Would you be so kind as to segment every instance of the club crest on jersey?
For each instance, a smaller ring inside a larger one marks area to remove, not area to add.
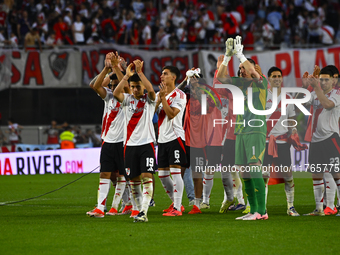
[[[62,78],[65,73],[67,69],[68,61],[69,54],[66,52],[62,52],[64,53],[51,53],[49,57],[49,64],[51,69],[54,76],[59,80]]]
[[[126,174],[129,175],[130,175],[130,168],[125,168]]]

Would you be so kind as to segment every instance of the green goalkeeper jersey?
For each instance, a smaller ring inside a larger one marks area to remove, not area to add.
[[[266,108],[267,91],[268,83],[267,79],[262,75],[262,81],[249,81],[244,78],[238,77],[232,77],[232,84],[237,86],[242,90],[244,97],[244,115],[237,115],[236,120],[235,131],[235,135],[244,134],[253,134],[257,133],[266,136],[267,130],[266,115],[257,115],[253,113],[249,110],[248,103],[248,99],[247,90],[250,85],[252,88],[252,93],[253,107],[257,110],[265,110]]]

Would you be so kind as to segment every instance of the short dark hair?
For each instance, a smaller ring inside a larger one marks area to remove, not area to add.
[[[256,64],[256,63],[253,59],[249,58],[247,58],[248,61],[255,66]]]
[[[282,70],[279,68],[275,66],[271,67],[268,71],[267,75],[268,75],[269,78],[273,72],[278,71],[281,73],[282,76]]]
[[[167,69],[173,74],[176,76],[175,83],[176,83],[180,76],[180,72],[178,68],[174,66],[164,66],[162,69],[162,71],[166,69]]]
[[[139,74],[135,74],[133,75],[129,78],[129,82],[140,82],[141,80],[139,76],[137,75]]]
[[[336,73],[337,74],[339,75],[339,71],[337,67],[333,65],[327,65],[326,68],[329,68],[333,73],[333,77]]]
[[[323,74],[330,75],[330,77],[333,77],[334,73],[333,72],[330,68],[326,66],[327,67],[322,68],[319,74],[319,75]]]

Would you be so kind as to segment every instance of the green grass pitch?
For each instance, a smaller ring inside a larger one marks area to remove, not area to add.
[[[324,254],[338,252],[340,217],[331,216],[319,217],[308,216],[290,217],[286,215],[286,201],[283,184],[270,186],[267,206],[269,217],[268,221],[236,221],[235,218],[241,215],[240,211],[223,214],[218,213],[223,197],[221,178],[215,178],[210,203],[212,208],[199,215],[187,215],[190,208],[185,193],[183,201],[186,211],[182,217],[163,217],[161,212],[171,204],[157,176],[155,197],[156,207],[151,207],[148,214],[149,223],[134,223],[128,215],[118,216],[108,216],[102,219],[88,218],[85,213],[95,206],[99,174],[91,174],[60,190],[37,199],[11,205],[0,206],[0,254],[137,254],[294,254]],[[36,196],[60,187],[81,175],[41,175],[39,176],[0,176],[0,202],[19,200]],[[315,207],[313,193],[312,182],[311,178],[295,178],[295,207],[300,214],[311,212]],[[108,200],[108,208],[112,201],[113,189],[111,189]]]

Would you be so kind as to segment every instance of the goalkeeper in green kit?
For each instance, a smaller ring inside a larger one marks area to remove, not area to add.
[[[236,137],[235,150],[235,164],[240,166],[240,171],[244,181],[246,194],[250,204],[250,213],[244,216],[236,218],[236,220],[264,220],[268,219],[268,215],[266,211],[265,194],[265,184],[262,175],[261,164],[262,164],[266,146],[266,134],[267,130],[266,115],[257,115],[253,113],[254,109],[263,111],[266,110],[266,103],[268,82],[266,78],[255,70],[256,63],[251,59],[247,59],[243,53],[243,46],[241,43],[241,37],[237,35],[236,39],[230,38],[226,41],[226,51],[223,62],[220,66],[218,71],[217,78],[221,83],[234,85],[241,89],[243,94],[242,99],[237,95],[233,95],[233,100],[244,100],[244,115],[237,115],[235,123],[227,123],[230,125],[235,125],[235,133]],[[240,61],[239,69],[240,77],[229,77],[227,70],[228,62],[234,54]],[[248,102],[248,88],[252,87],[252,102]],[[249,109],[248,104],[253,106],[253,111]]]

